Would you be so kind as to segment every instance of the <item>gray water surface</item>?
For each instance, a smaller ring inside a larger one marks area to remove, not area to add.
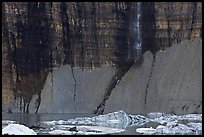
[[[45,125],[41,122],[45,121],[49,121],[65,120],[72,119],[80,117],[90,117],[97,116],[93,114],[71,113],[67,113],[65,114],[2,114],[2,121],[4,120],[8,120],[15,121],[19,124],[22,124],[28,127],[35,126],[33,125],[38,125],[38,126],[47,128],[47,125]],[[130,126],[132,127],[127,127],[124,132],[120,133],[115,133],[115,135],[141,135],[135,131],[136,127],[137,126]],[[139,127],[146,127],[150,126],[155,127],[159,124],[152,123],[151,122]],[[40,134],[45,134],[46,131],[42,129],[41,130],[37,130],[37,133]],[[35,128],[34,131],[36,131]],[[41,132],[42,130],[42,133]]]

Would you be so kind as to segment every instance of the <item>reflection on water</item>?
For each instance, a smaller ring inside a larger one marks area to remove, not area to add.
[[[91,117],[95,115],[93,114],[85,114],[79,113],[81,114],[73,113],[70,113],[66,114],[2,114],[2,120],[11,120],[18,121],[19,124],[23,124],[27,126],[38,125],[39,123],[43,121],[58,120],[66,120],[79,117],[89,116]]]

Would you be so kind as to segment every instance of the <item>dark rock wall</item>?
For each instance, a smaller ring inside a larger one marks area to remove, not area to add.
[[[174,43],[178,43],[186,39],[189,39],[202,36],[201,35],[202,21],[202,3],[200,2],[159,2],[155,4],[155,10],[154,14],[155,18],[155,27],[154,29],[156,30],[155,35],[155,48],[158,49],[163,49],[170,46]]]
[[[130,67],[133,62],[133,46],[135,42],[135,33],[132,28],[135,22],[135,3],[131,2],[41,2],[4,2],[2,5],[2,79],[3,88],[2,92],[3,98],[3,106],[2,111],[7,112],[11,110],[15,112],[28,112],[29,103],[33,94],[40,94],[42,88],[49,72],[53,72],[53,69],[58,68],[62,65],[69,64],[73,67],[87,68],[92,69],[96,67],[101,67],[107,64],[113,64],[124,72]],[[144,2],[141,9],[142,15],[142,42],[143,52],[150,50],[154,53],[158,50],[171,46],[172,43],[195,37],[201,37],[202,33],[202,4],[198,2],[187,3],[175,2],[171,3],[167,2],[159,3]]]

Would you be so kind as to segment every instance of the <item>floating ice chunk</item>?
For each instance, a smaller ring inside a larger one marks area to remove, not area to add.
[[[59,124],[65,124],[67,122],[63,120],[60,120],[56,123]]]
[[[77,129],[82,132],[86,135],[102,134],[110,134],[124,132],[125,130],[123,129],[111,128],[99,126],[77,126]],[[78,135],[78,132],[77,133]]]
[[[2,125],[12,124],[16,123],[16,121],[6,120],[2,120]]]
[[[102,135],[106,134],[119,133],[125,131],[124,129],[119,129],[111,128],[96,126],[75,126],[77,127],[77,131],[73,131],[63,130],[59,129],[61,130],[54,130],[49,132],[49,134],[54,135]]]
[[[42,122],[48,125],[57,125],[55,124],[59,121],[44,121]]]
[[[35,131],[23,125],[15,124],[9,124],[9,125],[3,128],[2,131],[2,135],[8,134],[9,135],[38,135],[34,132]]]
[[[172,123],[168,123],[166,126],[160,125],[155,129],[150,127],[151,128],[138,128],[137,127],[136,132],[142,133],[148,135],[175,135],[179,134],[181,135],[190,134],[188,135],[193,134],[201,134],[202,131],[198,132],[197,132],[191,128],[185,125],[176,123],[174,122],[170,122]]]
[[[160,129],[165,128],[165,126],[161,125],[160,125],[156,128],[157,130]]]
[[[198,135],[202,134],[202,123],[195,123],[191,122],[186,125],[189,127],[194,131],[195,131],[195,134]]]
[[[157,112],[152,112],[148,114],[148,116],[150,119],[150,121],[157,122],[162,124],[167,123],[174,121],[182,120],[197,121],[202,121],[202,114],[194,114],[180,115],[181,116],[176,115],[163,113]]]
[[[72,128],[74,126],[78,126],[76,125],[56,125],[57,128],[63,129]]]
[[[148,115],[149,118],[158,118],[163,116],[164,114],[165,113],[157,112],[150,112]]]
[[[186,125],[178,123],[177,122],[179,121],[171,121],[166,124],[166,126],[160,125],[155,129],[151,128],[152,127],[148,128],[137,128],[136,130],[137,132],[149,135],[149,134],[158,135],[179,135],[177,134],[184,135],[196,135],[194,134],[199,135],[203,134],[202,133],[202,123],[189,123]]]
[[[182,134],[180,135],[189,134],[193,134],[193,130],[187,126],[186,125],[173,122],[170,122],[169,124],[168,122],[166,126],[161,126],[161,125],[157,127],[155,132],[153,133],[155,134],[164,135],[162,134],[167,135],[171,135]]]
[[[119,123],[119,120],[109,120],[106,122],[111,123]]]
[[[152,134],[157,130],[151,127],[149,128],[138,128],[137,127],[136,132],[146,134]]]
[[[71,131],[59,130],[52,130],[54,131],[50,131],[49,134],[54,135],[73,135],[75,133]]]
[[[148,122],[149,122],[149,119],[141,115],[129,115],[123,111],[119,111],[102,115],[100,115],[92,117],[81,117],[73,119],[70,119],[66,121],[61,120],[57,121],[45,121],[43,122],[49,125],[53,125],[70,124],[78,124],[89,125],[93,125],[107,127],[116,128],[120,128],[122,129],[127,127],[128,126],[139,125],[143,125]]]
[[[146,116],[138,115],[128,115],[129,119],[130,119],[128,127],[129,126],[141,126],[149,122],[150,121],[149,118],[144,117]]]
[[[172,121],[176,122],[179,121],[176,119],[178,119],[176,115],[171,115],[167,114],[165,115],[164,115],[160,117],[154,118],[156,119],[151,119],[151,121],[163,124],[165,123],[174,122]]]
[[[173,123],[172,123],[168,125],[164,128],[156,131],[158,132],[156,133],[163,134],[167,134],[174,135],[178,134],[182,135],[187,134],[193,134],[193,131],[187,126],[183,124]]]
[[[179,121],[171,121],[169,122],[165,125],[169,127],[174,126],[178,124],[177,122]]]
[[[195,123],[191,122],[187,124],[187,126],[192,127],[199,130],[202,130],[202,123]]]
[[[188,114],[186,115],[182,115],[178,116],[178,119],[181,120],[185,120],[194,121],[199,120],[197,121],[202,121],[202,114]]]

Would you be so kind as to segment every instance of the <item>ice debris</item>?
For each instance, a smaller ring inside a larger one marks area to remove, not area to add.
[[[152,112],[148,114],[149,119],[150,117],[150,121],[151,121],[163,124],[165,123],[174,122],[172,121],[177,122],[182,120],[195,121],[202,121],[202,114],[194,114],[178,115],[171,114],[156,112]]]
[[[138,128],[137,127],[136,132],[148,135],[201,135],[202,133],[202,123],[189,123],[186,125],[175,122],[170,122],[169,124],[168,122],[166,126],[160,125],[155,129],[153,128]]]

